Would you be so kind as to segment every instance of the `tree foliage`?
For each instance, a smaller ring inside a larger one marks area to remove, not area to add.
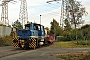
[[[82,25],[81,29],[89,28],[90,26],[89,24],[87,24],[83,26]]]
[[[69,30],[64,30],[62,32],[63,37],[59,37],[58,39],[60,39],[57,41],[71,41],[74,40],[72,41],[76,40],[76,33],[77,33],[77,41],[82,40],[83,42],[83,40],[87,41],[85,40],[90,40],[90,24],[85,24],[87,25],[84,25],[80,28],[73,29]],[[66,27],[64,28],[66,29]],[[76,31],[76,32],[75,32],[75,31]]]
[[[54,19],[53,20],[50,24],[51,24],[50,33],[52,33],[56,35],[57,36],[61,35],[62,30],[61,27],[60,27],[58,22]]]
[[[74,25],[75,29],[75,38],[77,41],[77,30],[76,30],[79,25],[82,24],[83,24],[82,16],[87,14],[86,9],[85,11],[85,7],[83,7],[79,1],[73,0],[68,0],[68,6],[66,6],[66,11],[67,11],[69,16],[67,17],[66,15],[66,19],[64,23],[65,23],[66,26],[69,20],[70,22],[71,23],[69,24]],[[67,25],[65,28],[67,29]],[[67,7],[68,7],[68,8],[67,9]]]
[[[16,21],[12,24],[13,27],[19,30],[19,29],[23,29],[23,27],[19,21],[18,20]]]
[[[66,30],[70,31],[72,29],[70,23],[67,19],[64,20],[65,26],[64,25],[65,29]]]
[[[77,25],[82,24],[82,17],[85,13],[86,16],[87,12],[85,11],[85,7],[83,7],[79,1],[73,0],[69,0],[69,11],[70,15],[71,19],[70,17],[71,21],[71,24],[75,24],[74,25],[76,29]]]

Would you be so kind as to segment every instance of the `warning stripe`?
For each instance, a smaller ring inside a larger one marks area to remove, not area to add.
[[[20,43],[16,42],[18,43],[12,43],[12,44],[14,47],[18,47],[19,45],[18,44]]]
[[[13,41],[12,44],[14,47],[18,47],[19,45],[19,44],[18,38],[14,38],[13,40],[17,40],[18,42],[14,43]]]
[[[36,39],[34,38],[29,39],[33,42],[29,43],[29,47],[32,48],[34,48],[35,50],[36,46]]]

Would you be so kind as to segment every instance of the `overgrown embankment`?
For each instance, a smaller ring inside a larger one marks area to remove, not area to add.
[[[58,42],[54,42],[54,44],[50,47],[59,48],[86,48],[90,47],[90,41],[88,40],[89,41],[81,40],[80,41],[79,40],[77,44],[77,41],[70,41],[62,42],[64,41]]]
[[[63,42],[56,42],[50,47],[55,48],[90,48],[90,41],[89,40],[87,41],[83,40],[79,40],[77,44],[77,41],[73,41]],[[77,52],[79,53],[75,53],[61,54],[54,54],[54,56],[58,57],[56,58],[61,58],[65,60],[90,60],[90,52],[79,52],[81,53]]]
[[[61,58],[65,60],[90,60],[90,52],[82,52],[78,53],[74,53],[62,54],[58,54],[54,55],[58,58]]]
[[[12,38],[13,40],[12,36],[8,36],[4,37],[0,37],[0,46],[11,46],[12,44]]]

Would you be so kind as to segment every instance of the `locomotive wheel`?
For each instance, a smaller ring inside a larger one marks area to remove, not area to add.
[[[19,47],[22,48],[21,44],[19,44]]]
[[[47,40],[49,39],[45,38],[44,43],[45,46],[46,44],[47,46],[48,42]]]

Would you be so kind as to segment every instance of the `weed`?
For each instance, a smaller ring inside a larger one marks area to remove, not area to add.
[[[0,46],[11,46],[12,42],[12,37],[11,36],[8,36],[0,38]]]
[[[57,54],[55,55],[56,57],[61,58],[67,60],[90,60],[90,52],[79,52],[81,53],[77,53],[65,54]]]

